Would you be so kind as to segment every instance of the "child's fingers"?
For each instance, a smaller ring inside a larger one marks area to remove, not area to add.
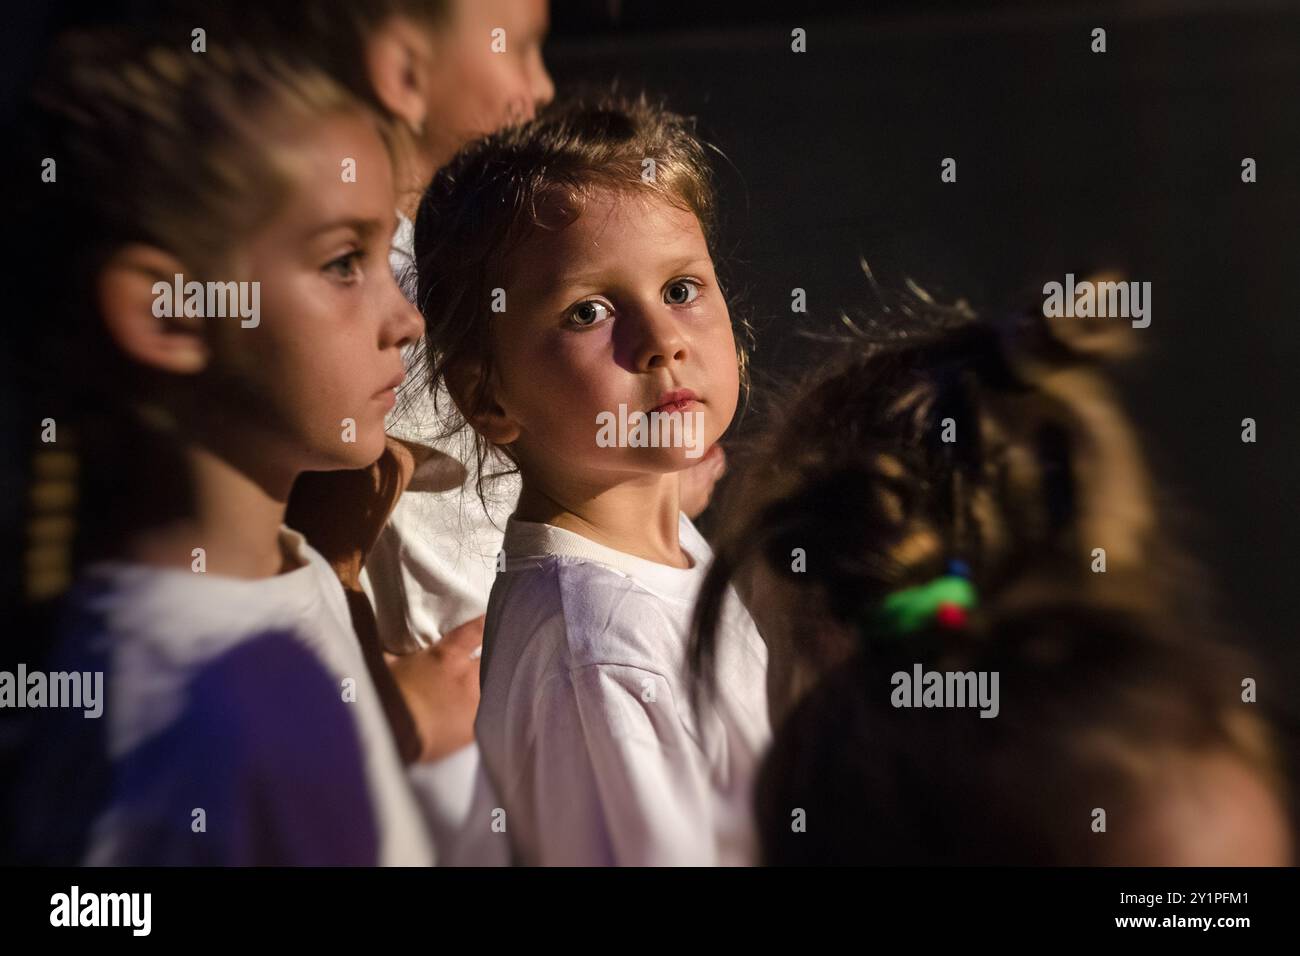
[[[723,476],[727,469],[727,459],[725,451],[721,444],[714,444],[709,450],[704,457],[702,463],[711,465],[713,469],[715,481]]]
[[[439,645],[449,653],[463,653],[467,656],[473,656],[476,661],[479,654],[475,652],[481,648],[483,640],[485,617],[480,616],[461,625],[444,634]]]
[[[709,450],[696,464],[680,473],[680,509],[688,517],[693,519],[703,512],[708,505],[716,484],[726,469],[726,455],[720,444],[715,444]]]

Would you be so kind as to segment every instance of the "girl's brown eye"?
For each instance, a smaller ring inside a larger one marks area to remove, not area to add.
[[[345,280],[354,280],[359,273],[359,268],[362,255],[358,249],[328,263],[326,269],[339,278]]]
[[[609,310],[604,304],[593,300],[580,303],[574,307],[570,314],[570,321],[575,325],[581,327],[589,327],[601,321],[608,316]]]
[[[699,294],[698,284],[691,280],[676,280],[665,289],[665,300],[667,304],[676,305],[683,305],[695,300]]]

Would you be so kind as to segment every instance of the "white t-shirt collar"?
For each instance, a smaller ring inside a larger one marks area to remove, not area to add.
[[[679,526],[680,545],[693,561],[692,568],[683,569],[642,558],[601,544],[572,531],[543,523],[522,521],[512,517],[508,520],[503,547],[508,562],[535,560],[550,556],[576,558],[600,564],[635,580],[666,596],[684,597],[699,585],[712,556],[707,544],[685,515],[681,515]]]

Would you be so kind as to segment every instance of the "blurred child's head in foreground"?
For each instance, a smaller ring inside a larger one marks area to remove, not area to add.
[[[1133,431],[1096,366],[1131,349],[1128,331],[1100,320],[1048,319],[1032,312],[1011,313],[995,322],[978,320],[966,305],[943,307],[902,297],[909,317],[882,332],[861,331],[829,357],[742,457],[736,484],[724,502],[716,560],[699,602],[704,633],[711,633],[729,580],[747,597],[772,649],[769,688],[774,720],[823,671],[857,648],[851,622],[892,592],[933,580],[954,560],[964,561],[981,591],[996,587],[1031,553],[1089,593],[1124,591],[1126,598],[1159,599],[1154,590],[1129,588],[1130,571],[1161,564],[1150,481]]]
[[[1277,758],[1265,723],[1242,694],[1252,670],[1231,654],[1192,635],[1164,570],[1179,566],[1157,529],[1151,486],[1133,432],[1094,366],[1129,349],[1126,327],[1024,312],[989,321],[919,299],[890,338],[858,338],[784,410],[740,473],[697,613],[696,664],[707,679],[718,651],[714,637],[729,584],[743,594],[769,648],[768,689],[775,739],[757,789],[760,835],[768,862],[989,863],[1284,863],[1291,853]]]
[[[143,511],[124,523],[163,516],[164,486],[186,483],[172,468],[147,463],[146,435],[167,436],[157,447],[197,449],[213,469],[241,475],[273,496],[284,495],[299,471],[362,467],[384,450],[384,418],[403,375],[400,348],[419,334],[419,319],[396,285],[386,260],[396,220],[391,162],[383,123],[327,76],[249,49],[211,44],[203,54],[191,52],[187,39],[104,31],[68,36],[54,49],[48,75],[36,90],[31,146],[57,163],[57,180],[43,187],[32,215],[60,250],[43,280],[54,314],[35,344],[36,386],[50,392],[60,425],[80,428],[81,450],[96,459],[81,474],[114,502],[102,519],[149,486]]]

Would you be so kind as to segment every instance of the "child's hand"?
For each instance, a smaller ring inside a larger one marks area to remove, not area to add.
[[[712,493],[717,482],[726,471],[726,457],[721,444],[714,444],[698,463],[680,473],[680,510],[693,520],[708,506]]]
[[[420,743],[418,762],[431,762],[450,754],[474,740],[474,723],[480,696],[480,658],[485,618],[478,617],[449,632],[433,647],[400,656],[384,654],[391,672],[402,694],[415,725]]]

